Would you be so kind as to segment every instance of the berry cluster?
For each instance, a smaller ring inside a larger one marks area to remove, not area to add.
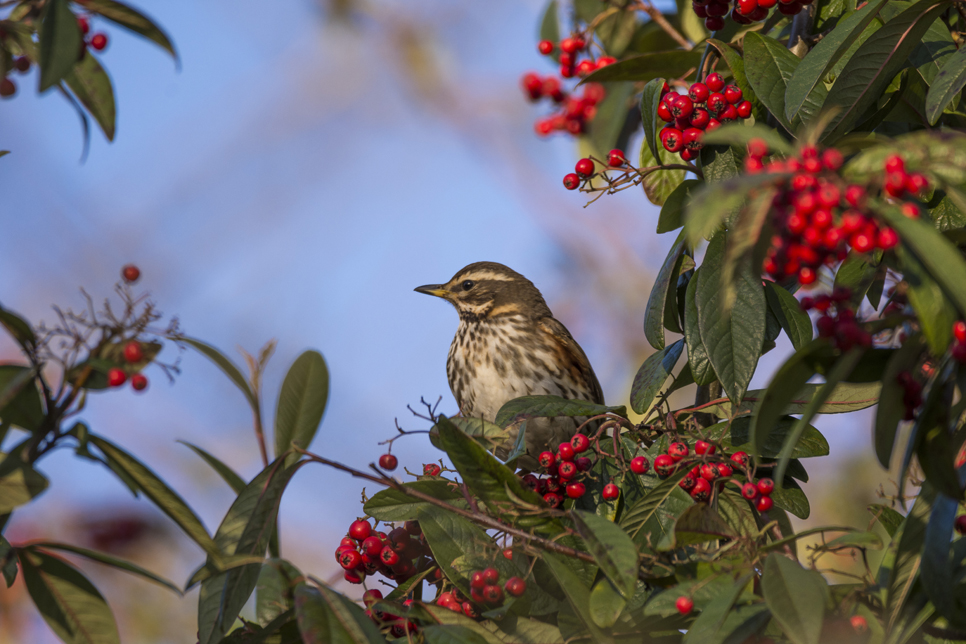
[[[389,626],[391,635],[397,638],[402,638],[418,632],[418,626],[413,622],[401,616],[374,610],[373,605],[384,597],[382,592],[377,589],[368,589],[363,596],[363,602],[366,607],[366,613],[378,626]],[[407,608],[412,605],[413,599],[407,599],[402,603]]]
[[[801,308],[805,311],[815,310],[821,314],[816,320],[816,327],[820,337],[831,338],[836,348],[844,352],[855,346],[869,347],[872,343],[872,335],[862,327],[856,319],[855,312],[848,305],[852,293],[848,288],[836,287],[831,295],[821,295],[814,297],[803,297],[800,303]]]
[[[575,165],[575,172],[565,175],[563,179],[563,184],[567,190],[574,190],[580,187],[584,181],[592,178],[597,174],[595,161],[589,157],[580,159]],[[624,153],[618,149],[613,149],[608,153],[607,166],[610,168],[620,168],[628,166]]]
[[[691,84],[686,94],[671,93],[669,85],[665,83],[657,110],[658,116],[668,124],[660,132],[661,143],[667,151],[680,154],[682,160],[689,161],[695,159],[702,146],[701,140],[703,132],[713,130],[723,122],[728,122],[750,118],[752,110],[751,102],[743,99],[741,89],[735,85],[726,85],[719,73],[712,73],[704,81]]]
[[[805,286],[816,281],[819,267],[846,259],[849,246],[858,253],[866,253],[876,249],[889,250],[899,242],[898,235],[893,229],[880,223],[866,204],[871,186],[845,183],[838,174],[843,162],[843,155],[832,147],[821,152],[813,146],[802,146],[798,155],[782,160],[764,161],[769,148],[761,138],[749,141],[745,167],[748,173],[790,173],[792,178],[778,182],[779,190],[772,200],[772,219],[776,232],[763,265],[764,272],[776,279],[796,275],[799,282]],[[890,156],[885,163],[886,176],[880,187],[889,198],[898,199],[917,195],[928,186],[927,178],[917,173],[906,173],[902,157]],[[920,213],[919,205],[906,200],[899,207],[909,218],[917,218]]]
[[[132,365],[141,362],[144,357],[143,349],[140,343],[134,339],[124,345],[123,350],[123,354],[125,361]],[[108,370],[107,374],[108,386],[114,388],[121,386],[127,381],[127,374],[124,369],[117,367],[113,367]],[[147,387],[148,383],[147,377],[140,373],[134,373],[131,377],[131,384],[133,389],[137,391],[142,391]]]
[[[539,465],[547,471],[548,476],[541,478],[531,473],[523,477],[524,484],[543,496],[544,501],[552,508],[560,507],[564,500],[563,494],[570,498],[576,499],[582,497],[586,492],[586,484],[578,479],[578,475],[591,469],[594,464],[589,457],[577,456],[590,448],[590,439],[582,433],[576,433],[569,442],[561,443],[558,447],[556,453],[549,451],[542,452],[538,458]]]
[[[108,41],[107,35],[101,32],[93,34],[89,36],[90,28],[90,17],[81,15],[77,17],[77,21],[78,27],[84,37],[83,49],[81,51],[82,56],[87,46],[97,51],[102,51],[107,47]]]
[[[403,527],[393,529],[388,533],[374,531],[371,524],[364,520],[357,520],[350,525],[347,536],[343,538],[335,552],[336,560],[345,571],[344,576],[345,580],[354,584],[362,583],[367,575],[381,574],[389,579],[401,582],[409,578],[418,570],[423,570],[434,564],[418,523],[414,521],[407,521]]]
[[[510,577],[502,587],[499,584],[499,571],[491,566],[483,570],[474,571],[470,578],[470,590],[473,601],[480,605],[497,606],[504,602],[504,592],[513,597],[520,597],[526,592],[526,582],[518,576]],[[466,614],[466,606],[462,605],[462,610]],[[456,610],[451,604],[450,608]]]
[[[560,67],[558,72],[562,78],[584,77],[596,70],[616,62],[615,58],[603,55],[595,60],[591,57],[579,60],[582,55],[590,56],[587,41],[580,33],[561,40],[559,44],[560,53],[559,58]],[[538,43],[538,51],[545,56],[550,56],[558,49],[551,40],[543,40]]]
[[[0,81],[0,98],[9,98],[15,95],[17,89],[16,84],[13,80],[5,76]],[[28,72],[31,66],[31,60],[24,56],[20,56],[13,59],[13,68],[21,74]]]
[[[798,14],[805,5],[811,4],[814,0],[752,0],[735,0],[733,9],[730,8],[728,0],[692,0],[692,8],[697,16],[704,19],[706,28],[713,32],[724,28],[726,16],[730,13],[732,20],[741,25],[745,25],[764,20],[769,14],[769,10],[777,5],[779,12],[784,15],[791,16]]]

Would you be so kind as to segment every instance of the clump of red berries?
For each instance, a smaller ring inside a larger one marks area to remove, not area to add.
[[[725,28],[725,17],[730,13],[732,20],[741,25],[745,25],[764,20],[769,14],[771,9],[777,5],[779,12],[784,15],[791,16],[798,14],[805,5],[811,4],[814,0],[750,0],[735,0],[733,10],[727,0],[692,0],[692,8],[697,16],[704,19],[707,29],[713,32]]]
[[[399,582],[405,581],[418,571],[425,570],[435,564],[417,521],[407,521],[403,527],[396,527],[388,533],[373,530],[372,524],[365,520],[358,520],[353,522],[335,552],[336,560],[345,571],[344,576],[345,580],[355,584],[362,583],[366,576],[381,574],[389,579]]]
[[[876,249],[889,250],[897,245],[899,238],[893,229],[881,223],[867,205],[870,190],[878,188],[889,198],[898,199],[917,195],[929,185],[927,179],[919,173],[906,173],[902,157],[892,156],[885,161],[886,176],[881,185],[848,184],[837,174],[843,163],[843,155],[832,147],[821,152],[813,146],[803,146],[797,155],[784,160],[774,159],[765,163],[768,147],[763,140],[755,139],[749,142],[745,168],[748,173],[785,173],[793,175],[776,183],[779,189],[772,201],[772,222],[776,231],[763,264],[763,271],[777,280],[794,275],[803,286],[816,282],[819,268],[844,260],[850,247],[858,253],[867,253]],[[906,200],[899,207],[909,218],[918,218],[920,211],[918,204]]]
[[[579,478],[594,466],[590,458],[578,456],[591,448],[590,438],[581,433],[576,433],[569,442],[560,443],[556,452],[544,451],[538,456],[538,463],[548,473],[547,477],[539,477],[532,473],[525,475],[522,480],[526,486],[542,495],[545,502],[552,508],[559,507],[564,501],[564,495],[572,499],[581,498],[586,492],[586,484]]]
[[[122,350],[125,361],[133,365],[140,362],[144,359],[144,352],[142,344],[136,340],[131,340],[125,344]],[[121,386],[127,381],[127,373],[124,369],[117,367],[113,367],[108,370],[107,375],[108,386],[114,388]],[[148,378],[141,373],[134,373],[130,378],[132,388],[136,391],[142,391],[146,389],[148,385]]]
[[[856,319],[855,312],[849,305],[851,292],[848,288],[837,287],[831,295],[820,295],[816,297],[804,297],[799,304],[804,311],[816,310],[821,314],[816,320],[816,327],[820,337],[831,338],[836,348],[844,352],[855,346],[869,347],[872,343],[872,336]]]
[[[752,105],[750,101],[744,100],[741,89],[735,85],[727,85],[719,73],[712,73],[702,82],[692,83],[684,95],[670,91],[670,86],[665,83],[657,110],[657,115],[668,124],[659,132],[663,147],[670,152],[679,153],[684,161],[694,160],[702,147],[701,139],[704,132],[713,130],[723,123],[751,117]]]
[[[470,590],[472,599],[478,604],[493,606],[503,604],[505,593],[513,597],[521,597],[526,591],[526,582],[518,576],[510,577],[501,588],[499,582],[501,577],[497,568],[489,567],[483,570],[474,571],[470,578]]]
[[[596,169],[597,165],[592,158],[587,157],[579,160],[575,165],[575,171],[564,176],[563,181],[563,185],[569,190],[574,190],[580,187],[586,181],[588,181],[599,174]],[[625,172],[635,170],[627,161],[623,151],[619,149],[613,149],[608,153],[606,165],[608,169],[623,169]]]

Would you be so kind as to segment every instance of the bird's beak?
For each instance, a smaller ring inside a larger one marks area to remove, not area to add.
[[[450,293],[440,284],[431,284],[418,287],[414,289],[417,292],[427,294],[438,297],[447,298]]]

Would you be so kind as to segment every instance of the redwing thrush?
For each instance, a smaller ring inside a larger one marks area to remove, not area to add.
[[[586,355],[562,323],[555,319],[538,289],[525,277],[503,265],[492,262],[477,262],[465,267],[446,283],[421,286],[414,290],[446,299],[456,307],[461,320],[447,358],[447,373],[449,384],[464,417],[481,418],[493,422],[499,409],[509,400],[525,395],[551,395],[603,404],[602,390]],[[536,456],[570,438],[584,418],[557,417],[532,419],[527,422],[525,441],[529,458],[523,456],[518,462],[521,467],[536,469]],[[513,427],[495,453],[502,458],[506,457],[519,429]]]

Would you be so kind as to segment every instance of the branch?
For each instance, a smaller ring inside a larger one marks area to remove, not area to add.
[[[691,50],[693,46],[681,33],[670,24],[660,11],[647,1],[637,3],[637,8],[647,13],[651,19],[659,25],[666,33],[686,50]]]

